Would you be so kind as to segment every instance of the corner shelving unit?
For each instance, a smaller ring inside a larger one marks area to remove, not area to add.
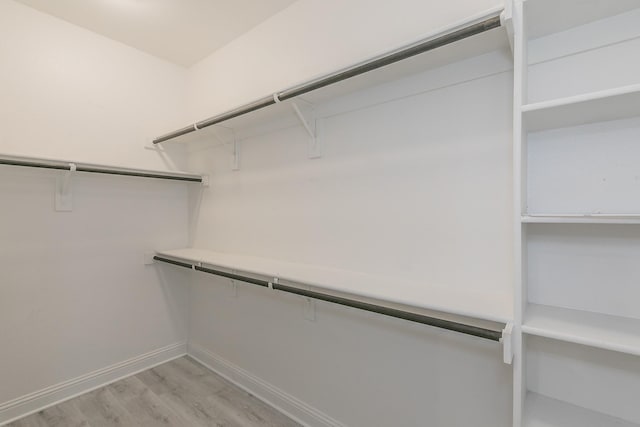
[[[640,390],[640,310],[635,302],[640,298],[638,258],[640,245],[640,170],[636,160],[640,153],[640,56],[637,49],[640,38],[640,4],[634,1],[538,0],[514,0],[516,92],[514,106],[514,120],[516,215],[520,222],[516,243],[520,265],[517,280],[515,312],[516,352],[514,383],[514,425],[520,427],[569,427],[640,426],[640,410],[635,403]]]

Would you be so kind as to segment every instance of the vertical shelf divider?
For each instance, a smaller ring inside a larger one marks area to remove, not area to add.
[[[525,355],[522,331],[522,324],[526,302],[526,256],[522,253],[525,246],[524,228],[521,221],[522,213],[526,211],[526,151],[525,146],[526,136],[523,123],[522,106],[526,104],[527,94],[527,40],[523,0],[512,0],[514,39],[513,47],[514,63],[513,122],[513,176],[514,206],[513,212],[514,236],[514,327],[513,400],[513,427],[521,427],[524,413],[524,406],[526,395]]]

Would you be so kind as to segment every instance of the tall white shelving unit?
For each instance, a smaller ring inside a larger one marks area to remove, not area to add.
[[[574,427],[640,426],[640,261],[640,67],[640,1],[538,0],[514,0],[515,57],[514,148],[516,190],[516,245],[518,264],[515,305],[516,355],[514,378],[514,425],[526,427]]]

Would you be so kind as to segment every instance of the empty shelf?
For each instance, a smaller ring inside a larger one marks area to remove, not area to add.
[[[522,107],[523,121],[526,130],[530,132],[565,127],[575,126],[592,123],[628,118],[640,115],[640,85],[633,85],[624,87],[548,101],[526,105]]]
[[[403,280],[396,277],[385,277],[338,269],[286,262],[263,258],[222,253],[196,249],[177,249],[179,250],[157,251],[158,255],[226,269],[270,278],[276,277],[282,282],[289,282],[301,284],[324,290],[353,295],[392,303],[498,323],[508,323],[512,317],[510,295],[496,295],[479,292],[470,292],[463,295],[442,285],[437,286]]]
[[[528,304],[525,320],[521,330],[525,333],[599,348],[636,355],[640,355],[640,319],[620,317],[584,311],[534,304]]]
[[[640,214],[530,214],[522,216],[521,221],[524,223],[537,223],[560,224],[566,223],[585,224],[640,224]]]
[[[525,403],[525,410],[523,427],[639,427],[640,425],[614,417],[554,399],[532,392],[528,392]]]

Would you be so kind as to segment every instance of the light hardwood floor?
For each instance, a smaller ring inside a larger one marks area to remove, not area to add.
[[[192,426],[247,427],[260,426],[279,427],[300,426],[298,424],[188,357],[183,357],[116,382],[11,423],[7,427],[109,427],[114,426],[139,427],[174,426],[185,427]]]

